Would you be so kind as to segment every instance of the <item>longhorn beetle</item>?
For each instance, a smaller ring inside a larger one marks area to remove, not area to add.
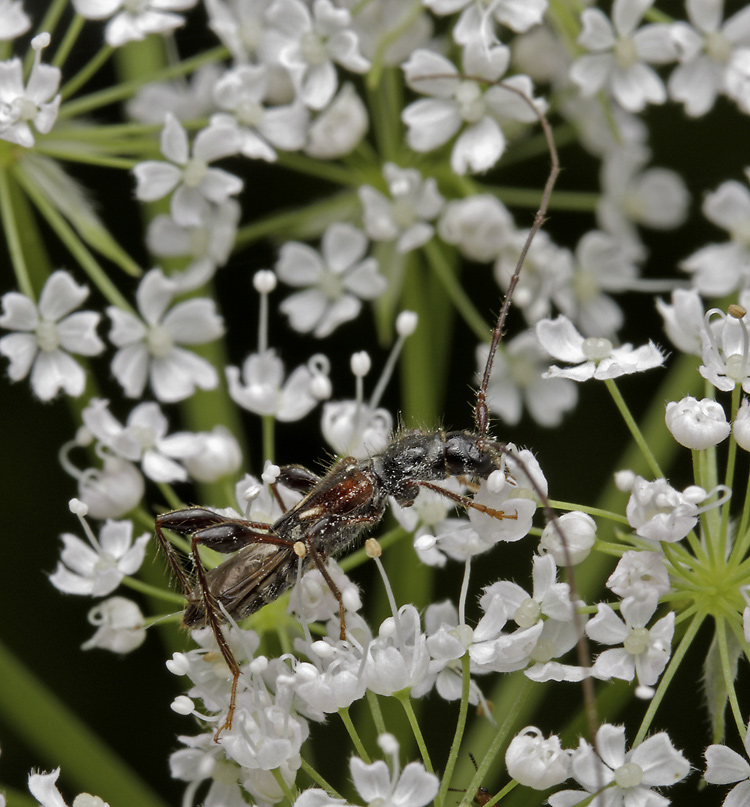
[[[240,667],[221,629],[221,622],[244,619],[278,597],[293,585],[299,573],[317,567],[339,604],[340,639],[346,638],[345,612],[342,595],[325,567],[325,559],[338,556],[355,542],[365,528],[381,521],[390,495],[402,506],[411,506],[422,488],[430,489],[464,507],[474,509],[498,519],[515,517],[433,484],[452,476],[486,480],[499,467],[505,448],[488,435],[489,417],[486,396],[495,353],[500,341],[509,306],[529,245],[544,221],[549,197],[560,169],[548,122],[527,97],[511,86],[503,85],[520,96],[535,110],[547,140],[552,164],[539,208],[523,248],[492,334],[490,347],[474,411],[476,431],[410,430],[395,438],[382,452],[360,462],[349,456],[340,460],[321,478],[300,466],[284,466],[277,481],[305,496],[272,524],[228,517],[202,507],[181,509],[156,516],[155,534],[185,592],[188,604],[182,620],[186,627],[210,626],[233,679],[227,718],[215,734],[216,741],[223,730],[232,728]],[[162,531],[166,530],[192,537],[191,554],[197,580],[192,587],[175,550]],[[197,549],[202,545],[221,553],[237,553],[215,568],[206,571]]]

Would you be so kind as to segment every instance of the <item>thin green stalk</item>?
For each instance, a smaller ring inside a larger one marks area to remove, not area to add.
[[[358,550],[350,554],[338,561],[338,564],[342,571],[347,572],[362,565],[370,560],[366,549],[363,547]],[[377,538],[377,541],[383,551],[389,547],[412,535],[401,527],[395,527]]]
[[[655,714],[670,684],[699,629],[706,615],[702,614],[696,616],[691,622],[673,655],[668,666],[659,683],[656,693],[650,702],[647,710],[632,746],[634,748],[642,742],[650,729]]]
[[[344,800],[340,793],[322,777],[314,767],[302,757],[301,760],[301,769],[317,784],[332,796],[332,797]]]
[[[423,761],[425,767],[428,772],[433,773],[434,771],[428,749],[411,702],[411,698],[408,690],[393,694],[401,704],[406,714]]]
[[[748,530],[748,522],[750,519],[750,475],[747,482],[743,504],[743,508],[739,528],[737,532],[737,542],[732,553],[732,558],[744,558],[750,545],[750,533]]]
[[[270,771],[283,793],[289,804],[293,804],[295,800],[294,794],[287,784],[280,770],[277,768]]]
[[[185,604],[185,597],[175,592],[146,583],[137,578],[130,576],[126,576],[122,581],[123,585],[147,595],[170,603],[174,603],[178,605],[182,608]]]
[[[293,170],[301,174],[318,178],[343,187],[359,187],[363,181],[363,176],[358,172],[335,163],[320,161],[302,154],[287,152],[277,152],[277,165]]]
[[[378,698],[378,697],[373,691],[368,689],[366,693],[367,700],[376,730],[377,734],[380,735],[387,732],[387,730]]]
[[[605,384],[631,433],[635,441],[647,462],[654,476],[663,479],[664,475],[648,443],[644,438],[616,384],[613,379],[606,379]]]
[[[463,739],[468,711],[471,680],[469,655],[467,651],[462,658],[462,693],[456,725],[450,750],[441,781],[441,786],[435,801],[435,807],[442,807],[446,797]]]
[[[629,527],[629,522],[626,516],[621,515],[615,512],[605,510],[595,507],[591,507],[583,505],[555,500],[550,499],[548,503],[551,508],[555,510],[578,511],[597,517],[606,519],[610,521],[623,524]]]
[[[131,171],[139,162],[129,158],[115,157],[99,154],[90,150],[84,151],[67,147],[55,147],[44,141],[40,141],[36,148],[36,152],[55,159],[71,162],[76,162],[88,165]]]
[[[15,213],[15,207],[11,199],[11,190],[9,184],[9,173],[3,168],[0,172],[0,216],[5,234],[9,253],[20,292],[24,294],[32,300],[36,300],[36,296],[29,274],[29,269],[22,246],[20,233]]]
[[[716,618],[716,631],[718,638],[719,650],[723,675],[726,689],[732,712],[738,731],[741,737],[746,729],[745,719],[737,699],[737,695],[732,678],[731,671],[732,665],[730,664],[727,644],[726,631],[726,621],[722,618]]]
[[[61,106],[58,119],[75,117],[110,104],[116,103],[131,97],[145,84],[160,81],[168,81],[172,79],[191,74],[204,65],[220,61],[227,57],[228,53],[224,46],[220,46],[204,52],[194,57],[166,67],[155,72],[149,72],[130,80],[66,103]]]
[[[273,463],[275,454],[275,417],[271,415],[261,415],[262,432],[263,460]]]
[[[61,240],[68,248],[94,284],[108,301],[119,308],[136,315],[134,310],[111,281],[104,270],[81,240],[76,232],[38,189],[34,183],[27,181],[22,172],[17,172],[15,176],[37,208]]]
[[[342,707],[337,711],[342,720],[353,743],[358,755],[366,764],[370,764],[371,760],[352,720],[348,708]]]
[[[69,55],[75,44],[85,23],[85,19],[76,13],[67,28],[64,36],[58,47],[50,64],[59,68],[63,67],[65,61]]]
[[[6,725],[10,726],[42,762],[50,768],[61,766],[65,777],[82,790],[98,795],[113,807],[168,807],[139,777],[138,772],[125,763],[60,700],[48,688],[33,672],[22,664],[4,644],[0,643],[0,713]]]
[[[485,319],[474,305],[459,281],[453,269],[445,257],[445,249],[432,240],[424,246],[424,252],[431,270],[439,280],[449,298],[466,323],[482,342],[487,342],[491,333],[491,329]]]

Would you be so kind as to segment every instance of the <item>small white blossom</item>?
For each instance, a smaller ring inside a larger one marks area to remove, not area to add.
[[[213,88],[225,69],[217,64],[211,63],[201,67],[192,74],[173,81],[159,82],[152,82],[141,88],[126,106],[128,115],[138,122],[156,125],[163,125],[166,113],[174,115],[178,120],[187,121],[208,118],[217,109],[213,97]]]
[[[629,550],[625,552],[607,581],[606,586],[623,600],[632,599],[642,601],[651,600],[654,611],[660,598],[670,590],[669,574],[665,564],[663,554],[659,552]]]
[[[746,451],[750,451],[750,405],[747,399],[744,399],[736,415],[732,425],[732,433],[738,445]]]
[[[57,780],[60,774],[60,767],[49,773],[33,772],[28,776],[28,789],[41,807],[67,807],[56,785]],[[104,802],[100,797],[91,795],[87,793],[81,793],[74,800],[73,807],[109,807],[108,803]]]
[[[327,379],[329,366],[326,358],[319,353],[312,357],[307,364],[298,366],[284,382],[284,364],[272,348],[261,354],[255,352],[246,359],[240,372],[239,368],[230,366],[225,369],[230,395],[234,401],[245,409],[260,415],[272,415],[281,421],[288,422],[298,420],[307,415],[321,400],[318,394],[320,377]]]
[[[498,38],[495,28],[495,24],[501,24],[516,32],[524,32],[541,23],[548,4],[546,0],[498,0],[490,4],[480,0],[424,0],[424,4],[437,15],[453,14],[461,10],[461,14],[453,29],[453,38],[457,43],[464,45],[474,42],[476,47],[486,47],[496,43]]]
[[[597,220],[601,228],[626,242],[638,259],[642,250],[635,225],[661,230],[673,229],[683,223],[687,218],[690,196],[684,181],[675,171],[658,167],[645,168],[650,158],[650,152],[643,146],[631,146],[614,150],[605,156],[601,171],[602,194],[597,204]]]
[[[596,524],[593,518],[584,512],[572,511],[556,517],[556,523],[550,522],[544,528],[540,541],[540,552],[547,553],[552,556],[557,566],[577,565],[587,558],[596,540]]]
[[[615,349],[608,338],[583,337],[566,317],[560,316],[553,320],[545,319],[536,324],[536,333],[544,349],[555,358],[576,365],[569,368],[550,367],[545,377],[556,377],[569,378],[575,381],[583,381],[593,378],[602,380],[611,379],[661,366],[666,358],[652,342],[635,349],[629,343]]]
[[[612,22],[599,8],[586,8],[581,15],[582,32],[577,43],[593,53],[581,56],[571,66],[570,77],[586,96],[592,96],[604,89],[608,90],[619,104],[631,112],[641,112],[648,103],[661,104],[668,98],[663,82],[649,64],[661,64],[674,61],[677,53],[667,24],[651,24],[636,30],[643,15],[653,4],[653,0],[615,0],[612,10]]]
[[[58,270],[49,277],[40,295],[38,305],[25,295],[18,292],[9,292],[2,296],[3,313],[0,317],[0,327],[17,332],[0,338],[0,352],[10,360],[9,375],[12,381],[21,380],[31,373],[31,383],[34,393],[43,401],[51,400],[62,390],[74,397],[82,395],[86,382],[86,372],[69,354],[92,356],[102,352],[104,345],[95,332],[101,316],[93,312],[74,312],[89,295],[88,287],[76,284],[68,272]]]
[[[214,389],[218,382],[218,374],[211,363],[180,346],[206,343],[219,338],[223,332],[223,323],[212,300],[200,298],[193,298],[169,307],[177,290],[175,284],[155,268],[144,276],[137,291],[138,309],[143,319],[113,306],[107,309],[112,322],[110,340],[119,348],[112,361],[112,370],[128,397],[140,397],[149,379],[156,398],[165,402],[175,402],[189,397],[197,389]]]
[[[733,93],[730,77],[735,69],[741,66],[742,59],[750,45],[750,10],[744,7],[722,24],[723,0],[687,0],[686,8],[690,23],[678,22],[672,26],[671,33],[677,48],[680,65],[673,70],[668,83],[669,94],[675,100],[683,104],[686,113],[693,117],[699,117],[711,110],[718,95],[724,92],[734,99],[745,113],[750,109],[750,96],[747,92]]]
[[[506,140],[501,124],[506,121],[534,123],[537,117],[533,107],[503,84],[515,88],[538,109],[543,110],[544,102],[533,99],[533,82],[526,76],[516,75],[497,83],[506,72],[510,61],[510,50],[502,44],[487,48],[468,45],[463,51],[463,73],[483,81],[461,78],[455,65],[443,56],[427,50],[416,50],[403,66],[407,83],[415,91],[432,97],[415,101],[402,112],[402,120],[408,126],[407,140],[411,148],[419,152],[430,151],[446,143],[458,134],[451,156],[451,168],[458,174],[487,172],[505,152]],[[483,90],[484,81],[491,85]]]
[[[323,109],[335,95],[338,82],[334,62],[355,73],[365,73],[369,68],[371,63],[361,55],[357,36],[351,26],[351,15],[346,9],[336,8],[330,0],[314,0],[310,8],[300,0],[275,0],[264,16],[271,28],[267,35],[278,62],[288,70],[299,98],[306,106],[316,110]]]
[[[389,411],[381,407],[373,410],[367,403],[351,400],[326,403],[323,408],[321,428],[324,438],[337,454],[354,456],[357,460],[379,453],[388,445],[393,430],[393,417]]]
[[[234,476],[239,470],[242,464],[242,453],[239,443],[232,433],[225,426],[217,425],[209,432],[200,432],[192,435],[192,442],[191,451],[183,460],[184,465],[191,477],[195,480],[201,482],[214,482],[229,476]]]
[[[545,739],[541,731],[533,726],[528,726],[520,731],[511,741],[506,751],[505,760],[509,775],[521,784],[539,790],[545,790],[568,779],[570,766],[570,757],[568,752],[562,749],[559,738],[556,734]]]
[[[323,235],[320,253],[305,244],[291,241],[283,246],[275,270],[279,278],[288,285],[307,288],[286,298],[279,309],[289,317],[291,326],[302,333],[312,332],[318,339],[330,335],[339,325],[356,317],[361,309],[363,299],[374,299],[385,291],[386,279],[378,273],[378,262],[374,257],[364,258],[369,243],[364,233],[348,224],[337,223],[330,226]]]
[[[729,315],[717,309],[710,309],[705,316],[705,326],[701,332],[703,364],[698,369],[703,377],[719,390],[730,391],[740,384],[745,392],[750,392],[750,335],[748,331],[750,324],[750,316],[741,305],[736,312],[730,305]],[[740,301],[748,302],[747,293],[743,293]]]
[[[31,20],[23,9],[21,0],[0,0],[0,41],[6,41],[14,39],[25,33],[31,26]]]
[[[151,539],[150,534],[143,534],[133,542],[133,523],[129,521],[116,521],[108,520],[101,528],[98,541],[90,534],[88,543],[69,533],[62,534],[64,546],[56,571],[49,578],[54,586],[65,593],[95,596],[105,596],[115,590],[125,576],[134,574],[140,567],[145,555],[145,547]]]
[[[122,597],[116,596],[103,601],[89,611],[88,621],[97,628],[95,635],[82,645],[82,649],[87,650],[96,647],[123,654],[138,648],[146,639],[145,620],[137,604],[132,601]]]
[[[142,474],[132,463],[117,456],[105,454],[102,469],[91,468],[81,474],[78,483],[78,496],[87,505],[90,516],[95,519],[120,518],[137,506],[141,501],[145,492],[145,483]]]
[[[650,789],[674,784],[687,776],[691,768],[687,759],[673,747],[666,733],[662,732],[652,735],[631,751],[626,751],[625,728],[604,723],[598,730],[596,737],[596,748],[601,757],[587,741],[581,739],[578,747],[571,755],[571,772],[576,781],[584,787],[584,791],[563,790],[551,795],[548,800],[551,807],[570,807],[590,798],[594,807],[625,805],[629,807],[650,807],[668,804],[668,799]],[[606,799],[592,796],[600,791],[601,787],[606,787]]]
[[[35,55],[33,64],[25,86],[24,82],[22,61],[17,57],[0,63],[0,138],[29,149],[36,143],[30,124],[41,134],[46,134],[51,131],[56,121],[61,100],[61,96],[58,92],[61,76],[60,68],[41,63],[41,52],[50,42],[50,34],[44,33],[36,36],[31,43]],[[0,33],[0,39],[4,38]]]
[[[108,45],[118,47],[129,42],[142,40],[151,34],[168,34],[184,24],[184,18],[174,12],[187,10],[195,5],[196,0],[144,0],[135,4],[122,0],[73,0],[74,10],[84,18],[97,20],[111,18],[105,29],[105,38]]]
[[[310,125],[308,131],[308,140],[304,152],[313,157],[326,160],[335,159],[351,153],[362,140],[368,129],[369,122],[367,109],[351,83],[345,83],[336,96],[326,108],[320,112]],[[366,8],[375,7],[373,3]]]
[[[542,349],[533,331],[529,329],[521,333],[506,343],[504,349],[499,349],[494,357],[493,369],[487,390],[487,402],[491,412],[510,425],[516,425],[520,420],[525,406],[533,419],[542,426],[553,427],[560,424],[565,414],[574,408],[578,399],[578,390],[573,381],[560,378],[545,378],[543,374],[549,363],[549,355]],[[478,372],[482,373],[487,359],[488,345],[483,343],[477,346],[476,353]]]
[[[649,687],[654,685],[665,668],[671,653],[671,643],[674,631],[675,614],[671,611],[649,629],[645,627],[652,616],[657,603],[650,596],[640,600],[632,596],[621,603],[620,616],[606,603],[598,603],[597,615],[586,623],[586,634],[593,640],[605,645],[622,645],[622,647],[603,651],[595,660],[592,670],[594,676],[606,680],[614,678],[630,681],[637,677],[639,685]]]
[[[721,404],[711,399],[705,398],[699,401],[690,395],[678,401],[667,402],[665,420],[668,429],[678,443],[690,449],[705,449],[716,445],[729,435],[731,429]]]
[[[383,173],[390,195],[390,199],[371,186],[366,185],[359,188],[359,197],[363,207],[363,220],[366,233],[374,241],[395,241],[398,253],[405,253],[423,245],[433,237],[434,227],[427,223],[437,217],[443,205],[444,201],[437,188],[434,178],[424,179],[418,170],[401,168],[393,163],[385,163]]]
[[[390,695],[420,684],[428,674],[430,657],[426,645],[426,635],[422,632],[419,613],[413,605],[404,605],[399,610],[397,616],[388,618],[381,624],[378,637],[371,642],[367,649],[367,660],[363,673],[368,689],[380,695]]]
[[[680,492],[675,489],[663,478],[649,481],[639,476],[624,477],[625,471],[617,476],[619,490],[630,491],[626,512],[629,522],[639,536],[654,541],[676,542],[681,540],[697,525],[700,512],[698,505],[706,499],[708,494],[703,488],[693,485]]]
[[[462,199],[452,200],[447,203],[438,222],[438,235],[447,243],[456,245],[465,257],[475,261],[484,262],[495,259],[503,248],[509,241],[514,231],[513,218],[505,206],[494,196],[487,194],[474,194]]]
[[[209,167],[211,162],[237,153],[241,147],[241,138],[236,129],[216,124],[202,130],[196,135],[191,154],[187,133],[178,120],[171,113],[167,113],[160,141],[160,151],[170,162],[148,160],[140,163],[132,170],[137,180],[136,197],[141,201],[149,202],[160,199],[171,193],[171,212],[175,221],[182,226],[193,227],[204,225],[210,212],[210,204],[222,204],[242,190],[243,184],[241,179],[221,169]]]
[[[433,34],[434,21],[431,15],[424,10],[418,11],[414,4],[398,0],[380,0],[376,3],[358,5],[349,0],[344,4],[357,10],[351,23],[359,39],[360,50],[369,61],[382,60],[382,64],[397,67],[407,60],[416,48],[428,47]]]
[[[710,784],[731,784],[738,783],[729,793],[723,803],[726,807],[741,807],[750,802],[750,763],[748,759],[750,755],[750,728],[745,733],[743,744],[745,755],[741,755],[724,745],[714,744],[708,746],[705,752],[706,768],[704,776],[705,781]]]
[[[680,264],[680,268],[692,275],[692,283],[702,295],[712,297],[723,296],[739,288],[745,288],[750,280],[750,243],[746,234],[750,231],[750,191],[746,185],[735,181],[729,181],[721,184],[717,190],[706,195],[702,207],[703,215],[716,226],[728,232],[730,241],[720,244],[709,244],[691,255]]]
[[[305,107],[299,102],[283,106],[269,107],[265,105],[268,94],[268,70],[263,66],[240,65],[224,74],[214,87],[214,97],[218,106],[224,112],[211,116],[212,125],[235,130],[239,136],[240,142],[239,152],[248,157],[273,162],[277,157],[275,149],[287,151],[298,151],[305,145],[309,115]]]
[[[656,301],[656,306],[664,321],[664,328],[670,340],[682,352],[701,356],[702,352],[702,333],[704,326],[704,306],[699,292],[694,289],[676,289],[671,295],[672,305],[667,304],[660,297]]]

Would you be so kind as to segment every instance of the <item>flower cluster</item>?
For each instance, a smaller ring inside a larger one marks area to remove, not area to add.
[[[569,0],[73,0],[73,18],[53,3],[38,30],[22,0],[0,0],[0,214],[10,267],[0,299],[0,348],[10,382],[29,382],[35,417],[67,399],[73,420],[55,450],[70,483],[64,495],[79,526],[62,529],[60,559],[45,580],[63,595],[87,599],[93,633],[81,647],[130,654],[160,623],[169,637],[167,669],[185,685],[171,707],[190,727],[169,750],[170,775],[185,784],[183,807],[382,805],[445,807],[449,789],[499,802],[516,786],[542,791],[551,807],[669,804],[664,789],[684,780],[705,754],[705,783],[731,786],[726,806],[749,800],[748,709],[735,687],[750,654],[750,498],[744,490],[750,439],[750,166],[729,162],[709,180],[661,166],[653,105],[708,123],[750,115],[750,8],[696,0],[668,13],[651,0],[580,4]],[[675,736],[666,707],[681,678],[701,679],[709,732],[700,740]],[[66,720],[71,734],[56,771],[30,775],[28,789],[41,807],[65,805],[56,780],[69,769],[85,780],[83,730]],[[512,735],[544,686],[563,687],[571,722],[586,713],[588,732],[570,743],[543,712]],[[127,803],[159,807],[144,784],[123,781],[116,762],[101,758],[112,793],[77,795],[73,807]],[[442,392],[477,386],[473,430],[439,426]],[[672,273],[649,254],[692,216],[692,193],[718,243],[677,233]],[[353,746],[316,769],[311,743],[339,719]],[[594,716],[596,693],[616,679],[632,698],[632,712]],[[625,386],[641,390],[654,378],[664,381],[640,427],[626,400]],[[148,561],[154,528],[181,591],[168,588]],[[327,470],[308,470],[305,440],[331,455]],[[562,500],[592,466],[585,502]],[[578,226],[554,225],[560,211],[590,213]],[[528,159],[533,188],[519,188],[515,166]],[[380,580],[362,585],[356,567],[373,562]],[[496,440],[489,414],[515,430]],[[553,429],[572,431],[555,457]],[[622,433],[630,434],[635,449],[619,458]],[[387,700],[397,700],[408,719],[396,721]],[[0,716],[19,713],[0,692]],[[493,702],[513,713],[503,722],[492,715]],[[108,195],[110,171],[127,184]],[[598,418],[621,415],[624,431]],[[172,632],[181,612],[189,633]],[[91,41],[102,49],[82,63]],[[567,187],[554,185],[561,162]]]

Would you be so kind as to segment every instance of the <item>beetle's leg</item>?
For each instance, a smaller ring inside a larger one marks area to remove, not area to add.
[[[468,509],[474,509],[491,517],[499,519],[517,519],[517,514],[508,514],[503,511],[488,507],[465,496],[445,489],[439,486],[429,482],[421,480],[417,482],[420,486],[433,491],[443,496]]]
[[[292,464],[292,465],[281,466],[279,474],[275,482],[271,484],[271,489],[274,497],[284,513],[289,509],[283,500],[276,485],[280,484],[296,492],[307,494],[320,482],[321,477],[301,465]]]

